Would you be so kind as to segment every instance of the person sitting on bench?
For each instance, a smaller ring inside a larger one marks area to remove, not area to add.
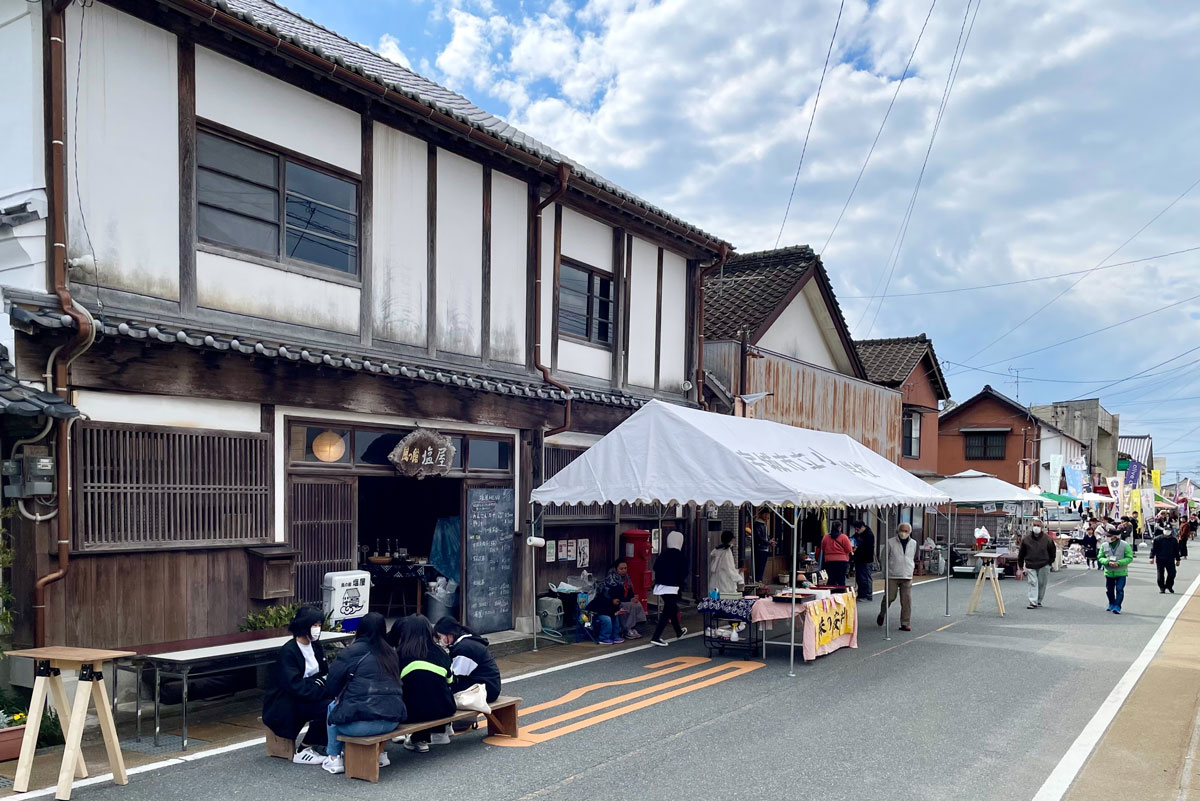
[[[458,711],[450,688],[452,658],[434,641],[432,624],[422,615],[410,615],[396,621],[388,635],[389,641],[396,646],[402,685],[408,714],[408,722],[432,721],[453,716]],[[408,750],[427,753],[433,735],[442,731],[442,726],[420,731],[410,736],[403,746]]]
[[[435,636],[442,646],[448,649],[452,661],[451,666],[452,675],[451,688],[452,693],[457,693],[481,683],[485,687],[486,700],[490,703],[499,697],[501,689],[500,671],[488,649],[488,640],[474,632],[451,617],[445,616],[438,620],[434,627]],[[452,730],[460,732],[469,730],[476,725],[470,721],[455,721]]]
[[[336,699],[328,704],[326,758],[321,767],[331,774],[344,773],[343,743],[338,740],[339,735],[357,737],[383,734],[395,730],[407,718],[396,651],[385,641],[386,619],[378,612],[370,612],[359,621],[354,642],[332,663],[325,690]],[[381,751],[378,758],[380,767],[390,765],[386,752]]]
[[[294,637],[281,647],[276,663],[271,669],[263,703],[262,722],[277,736],[294,741],[305,724],[310,724],[300,749],[293,755],[293,762],[305,765],[320,765],[325,760],[327,699],[325,684],[328,668],[323,650],[317,643],[321,633],[324,616],[319,608],[307,606],[298,611],[287,628]]]

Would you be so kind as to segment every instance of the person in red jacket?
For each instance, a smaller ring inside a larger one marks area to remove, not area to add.
[[[852,554],[853,549],[849,539],[842,530],[842,522],[834,521],[825,537],[821,541],[818,551],[819,557],[828,576],[828,586],[846,586],[848,567]]]

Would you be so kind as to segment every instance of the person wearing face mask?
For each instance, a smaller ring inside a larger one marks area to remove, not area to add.
[[[1106,582],[1106,591],[1109,603],[1107,611],[1120,615],[1123,604],[1124,590],[1128,573],[1128,565],[1135,559],[1131,545],[1122,539],[1118,530],[1111,528],[1108,532],[1108,541],[1101,547],[1100,560],[1104,567]]]
[[[310,724],[300,748],[293,757],[293,763],[318,766],[324,762],[327,739],[326,717],[328,701],[325,685],[328,669],[323,649],[318,645],[324,616],[318,607],[308,606],[300,609],[287,628],[294,637],[283,645],[269,675],[269,682],[263,700],[262,722],[277,736],[294,741],[305,724]]]
[[[887,582],[876,625],[884,626],[886,610],[899,594],[901,609],[901,620],[900,631],[911,631],[911,589],[916,560],[917,550],[916,542],[911,537],[911,525],[902,522],[897,528],[897,536],[887,541],[886,566]]]
[[[1025,570],[1029,586],[1029,602],[1028,609],[1036,609],[1042,606],[1050,578],[1050,565],[1054,563],[1057,549],[1052,539],[1044,531],[1043,520],[1034,518],[1029,536],[1022,539],[1018,553],[1018,567]]]
[[[681,625],[678,607],[678,596],[686,578],[687,567],[682,551],[684,537],[681,532],[673,531],[667,535],[665,550],[656,558],[654,565],[655,588],[654,592],[659,596],[660,602],[658,621],[650,645],[665,647],[669,644],[662,638],[666,627],[669,623],[673,627],[677,639],[683,637],[687,632],[687,628]]]

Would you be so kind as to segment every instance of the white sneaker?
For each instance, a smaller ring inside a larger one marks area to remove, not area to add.
[[[409,735],[401,735],[396,737],[392,738],[391,742],[398,744],[408,743],[409,739]]]
[[[650,641],[650,645],[655,646],[659,646],[664,647],[669,646],[667,642],[659,638],[652,638]]]
[[[380,751],[378,758],[378,766],[381,768],[390,766],[390,760],[386,752],[387,751]]]
[[[321,765],[322,769],[331,774],[341,774],[345,772],[344,758],[340,755],[335,757],[326,757]]]
[[[404,742],[404,749],[411,751],[415,751],[419,753],[426,753],[430,751],[430,746],[428,742],[421,741],[415,742],[411,740]]]
[[[688,628],[686,627],[681,627],[681,632],[677,638],[677,639],[681,639],[685,636],[686,636],[688,632]]]
[[[432,735],[431,740],[431,745],[448,745],[451,741],[451,735],[448,726],[446,730],[438,732]]]
[[[297,764],[306,765],[322,765],[326,758],[325,756],[318,753],[312,746],[304,748],[296,753],[293,757],[292,761]]]

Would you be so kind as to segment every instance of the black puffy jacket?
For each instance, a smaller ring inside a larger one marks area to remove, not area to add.
[[[356,641],[343,651],[331,665],[326,686],[330,696],[338,699],[338,703],[329,714],[328,722],[338,725],[362,721],[385,721],[404,722],[407,715],[401,683],[388,675],[367,643]]]
[[[305,659],[295,639],[291,639],[281,647],[276,662],[270,670],[268,684],[263,700],[263,723],[279,736],[294,739],[298,734],[303,722],[296,722],[295,707],[302,702],[318,702],[328,698],[324,684],[327,667],[323,649],[319,642],[313,644],[313,651],[319,667],[317,674],[308,678],[304,677]]]
[[[456,693],[478,683],[485,685],[487,701],[492,702],[501,694],[501,677],[500,672],[488,649],[488,640],[478,635],[464,635],[451,645],[449,651],[452,662],[451,668],[453,675],[451,690]]]
[[[686,580],[687,568],[683,553],[677,549],[667,548],[656,558],[653,569],[656,584],[683,588]]]

